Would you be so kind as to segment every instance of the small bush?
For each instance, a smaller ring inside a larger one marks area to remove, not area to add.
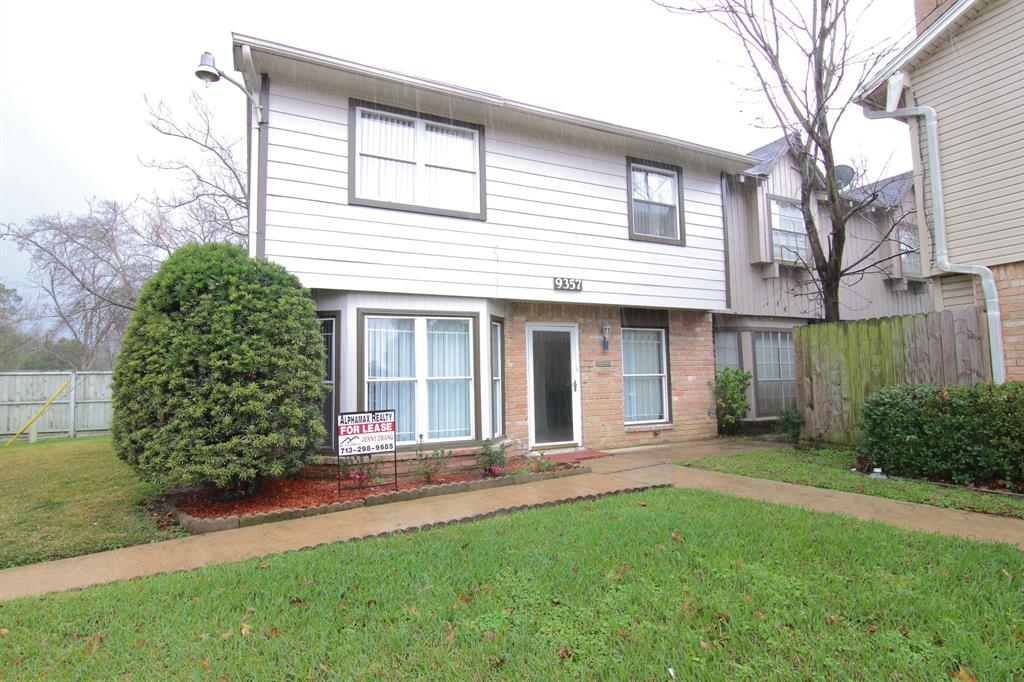
[[[719,433],[728,434],[739,432],[740,422],[747,414],[749,410],[749,405],[747,394],[752,378],[751,373],[737,368],[731,368],[725,367],[717,371],[715,382],[716,411]]]
[[[423,478],[425,483],[429,485],[436,481],[441,474],[446,470],[447,465],[453,454],[453,450],[435,449],[429,453],[425,453],[420,443],[415,452],[415,471]]]
[[[324,353],[314,303],[295,277],[278,265],[250,257],[240,248],[224,244],[187,245],[173,253],[144,285],[126,333],[113,378],[113,440],[119,456],[145,479],[184,485],[211,483],[222,489],[252,485],[263,477],[292,474],[316,452],[325,434],[320,410]]]
[[[863,408],[862,451],[872,464],[896,475],[951,481],[962,484],[1002,482],[1010,487],[1024,488],[1024,382],[1012,382],[1004,385],[982,384],[967,386],[901,385],[879,389],[869,396]]]
[[[789,408],[780,414],[775,425],[775,429],[777,433],[784,434],[795,440],[799,438],[802,422],[802,416],[799,410],[795,408]]]
[[[503,474],[507,464],[507,459],[506,455],[507,443],[497,447],[489,443],[485,443],[481,449],[477,456],[477,462],[487,475],[495,476]]]

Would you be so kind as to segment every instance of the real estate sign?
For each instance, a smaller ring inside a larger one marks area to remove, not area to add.
[[[394,452],[396,445],[396,414],[394,410],[342,413],[338,417],[338,457],[353,456],[364,456]]]

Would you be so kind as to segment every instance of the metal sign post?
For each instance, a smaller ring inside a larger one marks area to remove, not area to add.
[[[362,473],[371,471],[371,464],[381,455],[392,454],[394,489],[398,489],[396,434],[396,410],[382,410],[378,411],[341,413],[338,417],[337,435],[338,439],[338,494],[340,498],[342,487],[342,457],[346,458],[364,466]],[[387,483],[375,484],[368,476],[363,478],[361,487],[376,487]]]

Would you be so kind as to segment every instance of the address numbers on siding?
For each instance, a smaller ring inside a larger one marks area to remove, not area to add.
[[[553,287],[555,290],[578,291],[582,291],[583,287],[583,280],[578,278],[571,278],[555,277],[553,280]]]

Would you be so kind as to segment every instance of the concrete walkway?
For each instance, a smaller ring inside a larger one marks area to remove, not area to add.
[[[522,508],[632,490],[642,486],[662,485],[713,490],[749,498],[795,505],[818,511],[833,512],[919,530],[1013,544],[1024,549],[1024,520],[1006,518],[676,466],[677,460],[734,454],[752,449],[749,441],[715,441],[623,452],[607,458],[588,460],[593,473],[525,484],[394,503],[159,542],[0,571],[0,600],[78,588],[112,581],[198,567],[430,525],[466,520]]]

